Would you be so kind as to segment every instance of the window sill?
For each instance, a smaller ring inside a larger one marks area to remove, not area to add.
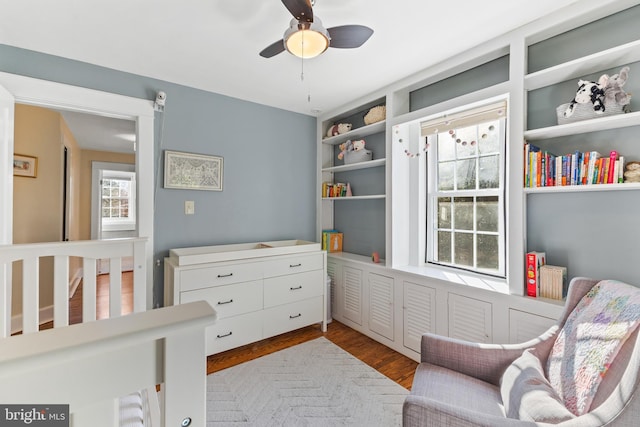
[[[410,266],[396,266],[391,269],[401,272],[413,274],[419,276],[443,281],[452,284],[456,284],[509,295],[509,285],[505,279],[489,277],[471,272],[460,271],[444,267],[422,266]]]

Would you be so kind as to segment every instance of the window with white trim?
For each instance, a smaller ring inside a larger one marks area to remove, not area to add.
[[[458,268],[501,277],[505,277],[505,179],[506,103],[505,101],[457,113],[453,116],[421,123],[421,135],[426,138],[430,148],[427,158],[428,176],[427,181],[427,217],[426,262]]]
[[[135,200],[135,172],[131,172],[108,170],[103,170],[101,182],[101,211],[102,229],[105,231],[135,230],[136,226]]]

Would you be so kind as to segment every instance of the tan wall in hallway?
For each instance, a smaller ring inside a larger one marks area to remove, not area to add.
[[[80,170],[80,178],[81,182],[80,191],[80,239],[85,240],[91,239],[91,196],[92,174],[92,161],[119,163],[135,164],[135,154],[120,153],[88,150],[82,150]]]
[[[37,157],[37,178],[14,177],[13,226],[13,243],[26,243],[60,241],[62,237],[62,171],[63,149],[60,114],[44,108],[16,104],[15,114],[14,147],[15,153]],[[52,260],[42,260],[40,267],[40,307],[46,307],[53,303],[52,274]],[[14,314],[22,313],[22,290],[20,286],[22,273],[20,267],[14,264],[13,275],[12,310]]]

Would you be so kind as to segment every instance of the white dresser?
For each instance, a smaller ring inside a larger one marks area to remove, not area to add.
[[[208,301],[216,311],[218,316],[215,324],[207,328],[207,354],[213,354],[316,323],[322,323],[322,330],[326,332],[326,253],[320,249],[320,244],[298,240],[280,241],[173,249],[165,260],[165,306],[200,300]]]

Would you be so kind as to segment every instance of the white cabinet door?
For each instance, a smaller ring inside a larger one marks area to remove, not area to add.
[[[377,333],[391,340],[394,340],[394,303],[393,299],[394,291],[394,279],[376,274],[370,272],[369,277],[369,329],[373,332]]]
[[[448,302],[449,336],[455,338],[473,342],[488,343],[493,342],[492,331],[492,307],[491,303],[451,293],[449,293]]]
[[[341,307],[343,317],[360,325],[362,325],[362,300],[363,274],[362,270],[346,266],[343,266],[343,273]]]
[[[430,332],[435,332],[436,324],[436,293],[435,289],[409,282],[403,282],[403,342],[404,346],[419,353],[421,350],[421,339],[423,333]]]
[[[511,343],[519,343],[527,341],[540,335],[556,323],[556,319],[546,317],[534,314],[513,309],[509,309],[509,339]]]

